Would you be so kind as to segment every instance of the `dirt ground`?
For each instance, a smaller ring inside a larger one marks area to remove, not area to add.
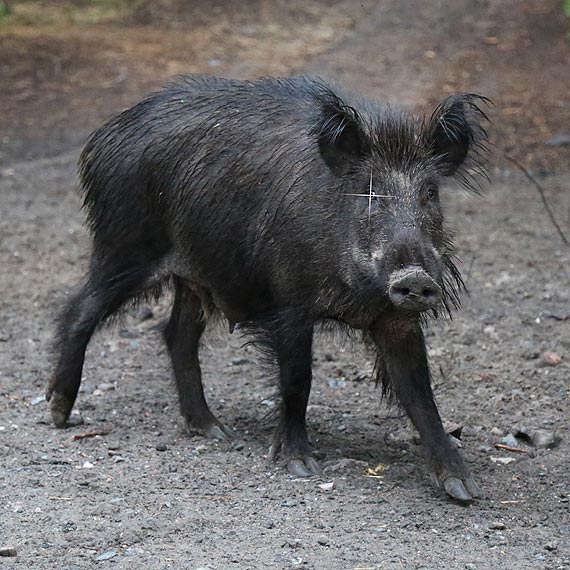
[[[431,2],[340,0],[213,2],[126,2],[120,11],[110,2],[10,2],[12,14],[0,22],[0,495],[0,547],[15,547],[18,556],[0,558],[0,568],[77,570],[95,567],[135,569],[418,569],[570,569],[570,251],[557,236],[532,185],[503,158],[505,151],[529,167],[540,182],[565,234],[570,235],[570,146],[544,144],[554,136],[570,134],[570,23],[556,0],[435,0]],[[494,99],[489,193],[482,198],[469,198],[452,186],[446,192],[446,209],[458,232],[457,245],[471,294],[453,320],[434,323],[428,334],[436,395],[444,420],[462,425],[463,453],[485,494],[469,508],[454,504],[431,486],[414,434],[402,412],[383,403],[371,379],[372,357],[343,339],[318,336],[315,357],[315,380],[309,408],[310,435],[326,473],[320,479],[295,479],[267,459],[276,401],[256,352],[223,330],[211,331],[202,346],[204,381],[212,410],[240,434],[235,444],[217,443],[183,431],[160,328],[169,308],[168,295],[155,305],[130,310],[118,326],[102,331],[90,345],[76,410],[85,423],[65,431],[52,428],[42,395],[51,369],[50,343],[54,313],[86,268],[88,246],[74,168],[82,140],[105,117],[131,103],[172,74],[197,71],[242,78],[304,71],[328,76],[368,94],[406,107],[425,109],[453,90],[477,91]],[[552,431],[559,438],[551,450],[522,443],[523,453],[496,448],[504,436],[520,429]],[[561,357],[559,364],[548,366],[543,353],[552,351]]]

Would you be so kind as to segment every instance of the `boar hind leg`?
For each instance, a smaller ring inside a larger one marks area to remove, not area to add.
[[[274,459],[280,451],[286,462],[287,468],[291,474],[304,477],[321,474],[321,470],[317,462],[310,452],[306,424],[306,411],[311,387],[312,373],[312,340],[313,332],[312,327],[307,330],[298,331],[294,330],[292,339],[278,340],[276,347],[279,365],[280,379],[280,389],[282,401],[280,422],[275,434],[271,455]]]
[[[232,437],[232,432],[216,419],[210,410],[205,399],[203,388],[198,354],[200,338],[205,328],[205,321],[200,298],[192,292],[180,278],[174,278],[175,296],[171,316],[165,330],[165,337],[172,364],[179,397],[181,413],[185,419],[190,429],[196,429],[208,437],[214,439],[225,440]]]
[[[419,433],[432,471],[432,475],[437,485],[444,488],[448,495],[462,502],[469,502],[480,494],[480,490],[470,474],[457,449],[450,441],[444,430],[433,396],[423,334],[419,325],[412,323],[392,323],[374,333],[381,355],[390,388],[411,419]]]
[[[56,427],[65,427],[78,393],[80,385],[86,347],[97,326],[117,311],[125,302],[141,293],[150,275],[148,270],[129,267],[93,260],[91,270],[86,281],[79,291],[68,300],[59,321],[57,344],[59,356],[55,372],[48,385],[45,398],[50,402],[51,415]]]

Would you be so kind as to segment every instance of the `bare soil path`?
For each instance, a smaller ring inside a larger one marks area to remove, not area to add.
[[[0,559],[3,568],[80,570],[94,567],[135,569],[427,569],[570,569],[570,253],[555,235],[534,188],[500,158],[505,150],[532,167],[567,234],[570,227],[570,146],[545,146],[545,140],[570,131],[570,27],[557,1],[491,1],[377,2],[312,0],[303,3],[197,1],[190,12],[182,3],[163,0],[125,12],[104,14],[93,24],[52,7],[39,27],[33,1],[0,26],[0,523],[0,545],[14,545],[19,555]],[[466,509],[450,502],[431,487],[412,431],[399,409],[386,407],[369,378],[373,361],[357,346],[321,335],[317,341],[314,388],[309,412],[311,435],[326,469],[322,480],[294,480],[266,458],[273,425],[274,395],[254,350],[241,347],[245,339],[212,330],[203,346],[204,380],[213,410],[241,435],[238,444],[220,444],[183,432],[159,327],[170,306],[166,297],[145,313],[133,308],[116,328],[102,331],[90,347],[77,408],[85,424],[62,432],[52,428],[42,394],[51,369],[49,348],[55,309],[83,272],[89,250],[74,176],[78,147],[89,129],[177,72],[205,72],[243,77],[300,72],[324,73],[354,88],[403,106],[426,108],[452,90],[478,91],[495,99],[491,183],[488,195],[477,200],[449,187],[446,208],[458,231],[457,243],[471,293],[454,320],[434,323],[429,336],[437,399],[445,420],[463,425],[463,452],[484,490],[484,498]],[[494,448],[503,436],[522,428],[547,430],[561,439],[551,450],[525,445],[525,454]],[[557,366],[545,366],[544,351],[562,356]]]

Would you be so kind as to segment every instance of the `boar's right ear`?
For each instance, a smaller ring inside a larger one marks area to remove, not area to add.
[[[319,149],[321,156],[332,172],[338,175],[343,175],[353,170],[362,158],[367,154],[369,145],[365,134],[361,117],[355,109],[345,104],[339,99],[334,99],[323,106],[320,121],[315,130],[318,138]]]
[[[487,134],[481,123],[489,119],[481,108],[481,104],[491,104],[490,100],[482,96],[473,94],[458,94],[446,98],[436,109],[428,122],[426,131],[427,141],[434,155],[439,161],[443,176],[453,176],[463,166],[462,172],[466,172],[465,166],[481,169],[482,158],[486,148]],[[463,180],[467,185],[471,185],[469,181]],[[460,171],[458,176],[462,176]]]

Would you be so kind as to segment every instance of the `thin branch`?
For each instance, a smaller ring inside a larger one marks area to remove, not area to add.
[[[544,206],[549,216],[551,221],[565,245],[570,246],[570,242],[566,237],[556,220],[546,198],[543,188],[522,164],[517,160],[509,155],[505,154],[505,158],[511,162],[519,168],[527,178],[529,180],[535,185],[539,193]]]

